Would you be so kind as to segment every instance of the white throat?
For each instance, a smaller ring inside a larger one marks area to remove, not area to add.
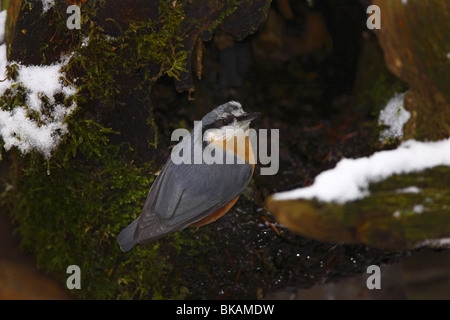
[[[244,138],[249,135],[249,123],[245,123],[245,124],[241,126],[235,121],[235,122],[229,125],[216,129],[211,129],[207,130],[204,134],[204,141],[213,142],[224,141],[222,140],[229,141],[235,137],[239,139]]]

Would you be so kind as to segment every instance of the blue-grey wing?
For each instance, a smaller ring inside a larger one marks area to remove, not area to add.
[[[182,229],[206,217],[213,211],[222,207],[236,197],[244,190],[251,178],[253,170],[251,164],[238,164],[235,158],[235,164],[174,164],[170,159],[166,164],[152,186],[136,228],[135,239],[140,243],[154,241],[176,230]]]

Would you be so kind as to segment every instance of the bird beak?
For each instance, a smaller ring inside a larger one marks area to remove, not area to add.
[[[246,113],[237,117],[237,120],[240,122],[249,122],[257,118],[261,113],[259,112],[249,112],[251,113]]]

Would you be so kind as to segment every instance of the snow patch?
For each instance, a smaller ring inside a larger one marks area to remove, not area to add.
[[[408,111],[403,108],[405,92],[400,94],[395,94],[388,102],[385,108],[380,111],[379,118],[379,125],[383,125],[387,127],[387,128],[380,132],[380,142],[385,142],[388,138],[401,139],[403,136],[403,128],[404,124],[408,121],[411,115]]]
[[[327,201],[341,203],[357,200],[369,195],[368,185],[372,182],[376,182],[381,181],[395,174],[405,174],[420,171],[440,165],[450,166],[450,139],[433,142],[421,142],[413,140],[409,140],[401,144],[397,149],[377,152],[371,156],[355,159],[344,159],[339,162],[334,169],[328,170],[323,172],[316,177],[313,185],[307,187],[274,194],[274,200],[309,199],[315,198],[321,201]]]
[[[75,103],[68,107],[55,101],[55,94],[61,93],[66,99],[76,93],[76,87],[64,84],[62,79],[64,75],[61,70],[71,57],[63,56],[60,62],[47,66],[26,66],[11,61],[11,65],[16,64],[18,73],[17,80],[7,79],[6,68],[8,63],[6,53],[6,43],[0,47],[0,80],[4,80],[0,85],[0,95],[4,95],[7,90],[11,90],[10,94],[15,95],[19,86],[24,87],[25,101],[24,105],[17,105],[13,107],[0,104],[0,138],[4,143],[3,147],[6,151],[15,146],[24,154],[34,150],[43,154],[47,159],[51,157],[51,152],[56,148],[62,138],[68,131],[64,119],[73,112],[76,107]],[[0,36],[4,31],[4,22],[0,27]],[[2,18],[7,12],[0,12],[0,23]],[[45,99],[49,104],[44,103]]]
[[[419,243],[416,246],[415,244],[415,248],[427,247],[438,248],[450,248],[450,238],[443,238],[439,239],[428,239]]]
[[[55,1],[53,0],[42,0],[43,8],[43,13],[47,12],[49,9],[55,5]]]
[[[425,208],[424,205],[420,204],[416,204],[418,205],[414,205],[412,211],[418,214],[422,214],[423,213]]]
[[[406,188],[401,189],[397,189],[396,192],[399,193],[416,193],[414,194],[420,193],[421,189],[415,186],[411,186]]]
[[[5,10],[0,12],[0,44],[1,44],[5,42],[5,29],[6,15],[7,11]]]

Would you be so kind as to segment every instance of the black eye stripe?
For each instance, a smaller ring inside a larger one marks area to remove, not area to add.
[[[231,121],[231,119],[229,118],[224,118],[226,119],[222,119],[222,125],[228,125]]]
[[[235,117],[233,116],[228,116],[228,117],[220,119],[215,120],[213,123],[207,125],[203,125],[203,130],[206,130],[212,128],[220,128],[220,127],[228,125],[234,121]]]

